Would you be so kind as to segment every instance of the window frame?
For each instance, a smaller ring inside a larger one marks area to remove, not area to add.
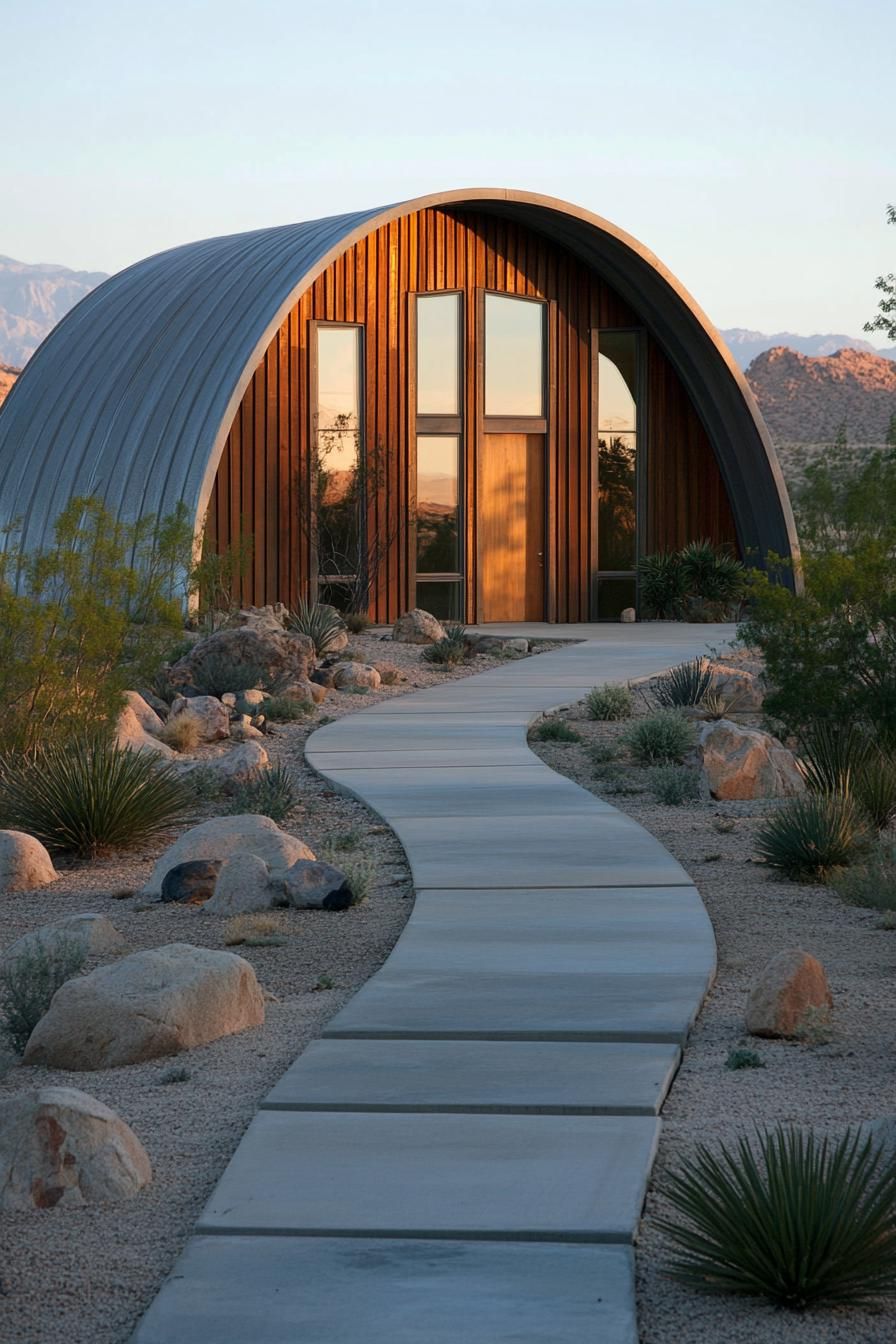
[[[476,335],[477,361],[479,366],[477,371],[480,390],[482,431],[487,434],[512,433],[547,434],[548,425],[549,375],[550,301],[535,296],[521,295],[486,287],[477,290]],[[542,415],[536,416],[487,415],[486,409],[487,340],[486,301],[488,296],[540,306],[542,319],[541,362]]]
[[[643,554],[643,544],[647,521],[647,384],[646,329],[635,325],[590,327],[590,415],[589,494],[591,503],[589,609],[590,619],[595,622],[612,620],[598,615],[600,581],[607,579],[635,579],[635,617],[640,620],[640,583],[637,566]],[[598,525],[600,436],[599,419],[599,362],[601,334],[634,335],[637,366],[635,384],[635,431],[623,431],[634,436],[635,444],[635,568],[626,570],[600,570],[599,565],[599,548]]]

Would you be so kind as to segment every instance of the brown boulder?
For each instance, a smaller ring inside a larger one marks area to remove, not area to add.
[[[822,965],[816,958],[798,948],[781,952],[766,965],[755,982],[748,1000],[746,1014],[746,1029],[753,1035],[772,1038],[797,1036],[808,1010],[830,1010],[833,1002]]]
[[[397,619],[394,625],[392,637],[394,641],[418,644],[431,644],[445,638],[446,633],[443,625],[437,618],[422,609],[414,608]]]
[[[721,800],[740,800],[794,796],[805,792],[804,780],[793,756],[778,739],[764,732],[723,719],[705,724],[700,734],[697,750],[698,763],[702,766],[712,797]]]
[[[306,680],[314,666],[314,649],[312,641],[305,635],[266,626],[243,626],[235,629],[223,629],[199,641],[189,653],[170,668],[170,679],[174,685],[202,684],[202,668],[209,663],[220,665],[225,660],[233,665],[235,670],[257,670],[267,686]]]

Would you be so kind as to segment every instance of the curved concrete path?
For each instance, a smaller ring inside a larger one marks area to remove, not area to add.
[[[338,787],[363,799],[391,825],[405,846],[418,894],[410,920],[388,960],[286,1072],[254,1119],[199,1221],[196,1233],[136,1334],[136,1344],[621,1344],[636,1344],[632,1246],[659,1132],[659,1111],[680,1059],[680,1050],[715,971],[715,945],[708,917],[688,875],[654,838],[627,817],[543,765],[526,746],[526,726],[543,712],[580,699],[595,683],[641,678],[726,640],[732,627],[638,625],[596,627],[585,642],[385,702],[320,729],[308,740],[307,760]]]

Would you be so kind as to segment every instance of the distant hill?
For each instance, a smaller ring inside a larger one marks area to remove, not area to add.
[[[789,332],[779,332],[771,335],[746,329],[721,329],[721,334],[732,353],[742,368],[746,369],[757,356],[770,349],[783,346],[807,356],[826,356],[835,354],[839,349],[855,349],[896,361],[896,346],[886,349],[878,349],[867,341],[839,334],[822,334],[802,336]]]
[[[21,370],[4,364],[0,363],[0,406],[12,387]]]
[[[107,277],[101,272],[76,271],[54,264],[28,264],[0,255],[0,363],[21,368],[51,329],[76,303]]]
[[[864,350],[843,349],[829,356],[811,357],[781,346],[761,353],[751,362],[746,375],[772,436],[778,443],[831,443],[845,422],[849,441],[854,444],[883,444],[892,414],[896,413],[896,361]]]

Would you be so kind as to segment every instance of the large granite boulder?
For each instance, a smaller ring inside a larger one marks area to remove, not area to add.
[[[313,908],[331,910],[345,910],[353,904],[353,894],[346,875],[338,868],[324,861],[299,860],[287,871],[282,883],[282,891],[289,905],[296,908]]]
[[[256,855],[267,863],[272,873],[282,875],[299,859],[314,859],[314,854],[304,843],[284,832],[269,818],[254,814],[215,817],[192,828],[179,837],[158,860],[142,894],[150,896],[160,895],[166,874],[177,865],[194,860],[226,860],[236,853],[245,851]],[[246,749],[257,744],[244,744]]]
[[[746,1029],[753,1035],[772,1038],[791,1038],[798,1035],[809,1010],[828,1012],[833,1003],[823,967],[817,959],[800,949],[791,949],[780,952],[765,966],[755,982],[749,996],[746,1013]]]
[[[338,664],[335,672],[334,683],[335,688],[339,690],[352,689],[378,689],[381,683],[380,673],[373,666],[353,661]]]
[[[805,792],[805,783],[792,753],[770,734],[722,719],[708,723],[701,729],[697,749],[698,762],[702,768],[712,797],[721,800],[743,800],[794,796]]]
[[[117,746],[123,750],[152,752],[165,759],[174,759],[178,753],[143,727],[133,708],[127,704],[120,712],[116,722],[115,737]]]
[[[86,1071],[127,1065],[184,1051],[264,1023],[264,999],[251,964],[231,953],[177,943],[139,952],[61,985],[28,1041],[22,1062],[76,1071]]]
[[[199,641],[187,655],[172,666],[169,675],[173,685],[204,685],[203,667],[213,665],[217,679],[222,664],[229,663],[236,670],[258,673],[265,685],[272,686],[307,679],[314,666],[314,649],[312,641],[305,635],[263,625],[257,626],[248,625],[233,629],[223,629]],[[237,687],[220,687],[221,690],[235,690]]]
[[[0,965],[6,965],[43,949],[52,955],[63,951],[74,942],[80,943],[86,956],[115,956],[121,953],[126,946],[125,939],[105,915],[94,913],[81,913],[65,916],[49,924],[40,926],[21,936],[0,953]]]
[[[0,1210],[15,1211],[112,1203],[133,1197],[153,1179],[150,1161],[141,1143],[125,1122],[103,1103],[76,1088],[49,1086],[0,1101]]]
[[[172,701],[170,723],[182,718],[194,722],[198,741],[211,742],[227,739],[230,735],[230,710],[217,697],[204,695],[187,698],[179,696]]]
[[[397,619],[393,628],[393,641],[417,644],[431,644],[445,638],[446,632],[441,622],[431,614],[419,608],[414,608]]]
[[[135,691],[125,691],[124,695],[125,705],[132,710],[140,725],[148,733],[156,735],[163,730],[164,724],[163,718],[148,702],[144,696]]]
[[[0,830],[0,895],[33,890],[47,885],[57,879],[57,875],[48,852],[41,842],[26,833],[14,830]]]
[[[764,688],[759,678],[749,670],[714,661],[711,665],[712,681],[712,691],[728,703],[731,711],[737,713],[755,713],[762,709],[764,694]]]

